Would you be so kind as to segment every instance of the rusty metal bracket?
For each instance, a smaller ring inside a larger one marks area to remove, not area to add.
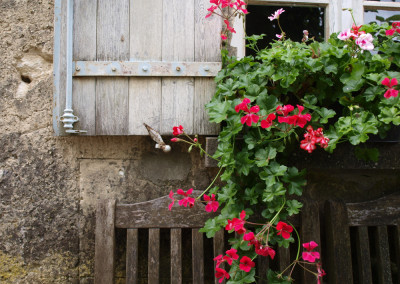
[[[73,61],[73,67],[74,71],[72,75],[76,77],[85,76],[137,76],[178,77],[215,77],[220,70],[222,65],[221,62],[175,62],[153,61]]]

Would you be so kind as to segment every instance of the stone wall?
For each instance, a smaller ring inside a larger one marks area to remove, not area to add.
[[[202,158],[196,153],[188,154],[184,145],[173,145],[172,153],[166,154],[154,148],[154,142],[148,137],[54,137],[52,126],[52,108],[53,86],[52,70],[53,34],[53,0],[1,0],[0,5],[0,220],[0,283],[90,283],[93,271],[94,235],[94,204],[98,198],[116,198],[120,201],[135,202],[156,198],[178,188],[205,188],[215,171],[204,169]]]

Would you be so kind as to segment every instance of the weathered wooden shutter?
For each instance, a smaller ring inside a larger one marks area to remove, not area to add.
[[[209,123],[204,107],[215,91],[214,77],[220,68],[220,37],[221,21],[218,16],[205,19],[210,0],[55,0],[55,53],[54,68],[55,72],[54,127],[57,135],[77,132],[74,130],[86,130],[88,135],[136,135],[147,134],[143,121],[164,134],[170,134],[173,126],[181,124],[189,134],[216,134],[219,126]],[[65,128],[63,121],[72,121],[78,117],[79,121]],[[69,92],[73,96],[67,99]]]

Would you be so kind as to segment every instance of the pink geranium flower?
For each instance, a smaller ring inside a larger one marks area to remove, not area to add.
[[[179,205],[182,206],[186,207],[189,205],[190,209],[191,208],[194,206],[195,200],[194,198],[189,196],[193,191],[192,187],[191,189],[187,190],[186,192],[181,189],[178,189],[176,194],[184,196],[184,198],[178,201]]]
[[[338,38],[338,39],[343,40],[347,40],[351,38],[351,37],[355,35],[354,34],[350,29],[347,29],[339,33]]]
[[[246,272],[250,272],[250,271],[255,265],[255,264],[249,257],[245,256],[243,256],[240,261],[239,268],[244,271]]]
[[[272,14],[272,15],[267,18],[271,21],[272,21],[276,19],[279,19],[279,16],[284,12],[286,11],[282,9],[284,8],[281,8],[279,9]]]
[[[179,136],[177,135],[183,134],[184,130],[183,131],[183,126],[181,125],[177,126],[174,126],[173,129],[173,135],[175,136]]]
[[[360,48],[364,50],[372,50],[374,49],[374,45],[372,44],[373,38],[371,34],[367,33],[368,34],[360,34],[358,38],[356,40],[356,44],[359,45]]]
[[[204,195],[204,199],[207,203],[206,207],[205,205],[205,210],[208,212],[212,212],[210,211],[216,212],[218,210],[219,204],[219,203],[216,199],[214,194],[211,194],[211,197],[207,195]]]
[[[293,230],[293,227],[281,221],[279,221],[276,227],[277,231],[278,231],[277,235],[283,235],[281,236],[285,239],[289,239],[290,238],[290,234]]]
[[[313,241],[312,241],[308,243],[304,243],[303,246],[306,250],[307,251],[302,253],[302,257],[303,259],[312,263],[316,261],[315,260],[320,258],[320,256],[319,252],[315,252],[311,250],[313,250],[319,245]]]
[[[175,193],[171,190],[169,194],[169,197],[172,201],[169,205],[168,207],[171,212],[171,210],[174,204],[175,200],[173,196],[174,194]]]
[[[392,78],[391,80],[387,77],[382,81],[382,85],[386,86],[388,88],[384,95],[385,98],[387,99],[391,97],[397,97],[399,91],[392,88],[398,84],[398,82],[396,78]]]

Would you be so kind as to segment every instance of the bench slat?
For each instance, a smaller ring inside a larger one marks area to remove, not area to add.
[[[282,271],[286,269],[289,266],[290,262],[290,252],[288,248],[280,247],[278,249],[278,253],[279,267],[280,271]]]
[[[400,270],[399,272],[400,264],[400,227],[398,224],[394,229],[394,244],[395,248],[396,262],[398,270],[397,284],[400,284]],[[399,222],[396,223],[399,224]]]
[[[115,214],[115,200],[100,200],[97,205],[95,236],[95,284],[107,284],[114,283],[114,273],[115,253],[114,255],[115,247],[115,230],[114,226]]]
[[[310,200],[305,200],[303,206],[301,213],[301,234],[303,243],[314,241],[319,245],[315,250],[321,253],[320,224],[319,211],[319,207],[317,202]],[[303,283],[311,283],[315,282],[315,275],[305,270],[303,270],[302,277]]]
[[[266,284],[267,282],[267,273],[269,266],[269,261],[268,257],[259,256],[258,259],[258,267],[257,274],[260,280],[256,283],[262,284]]]
[[[171,230],[171,284],[178,284],[182,283],[182,230],[180,229],[174,228],[172,229]]]
[[[346,283],[353,283],[350,240],[350,234],[348,225],[346,205],[342,202],[334,201],[329,201],[325,204],[326,232],[326,241],[328,245],[326,259],[327,257],[327,272],[329,279],[329,283],[341,284]]]
[[[148,260],[148,283],[151,284],[158,284],[159,282],[159,261],[160,253],[159,255],[160,247],[160,229],[149,229],[149,239]]]
[[[193,283],[196,284],[203,284],[204,282],[204,265],[203,244],[203,234],[198,231],[200,230],[196,229],[192,229],[192,254],[193,276]]]
[[[223,229],[216,232],[216,233],[213,240],[213,243],[214,257],[225,253],[224,248],[224,231]],[[217,284],[219,283],[217,279],[215,277],[215,284]],[[215,270],[215,265],[214,268],[214,275],[216,271]],[[225,266],[221,266],[222,269]],[[214,262],[214,266],[215,264],[217,262]]]
[[[128,229],[127,232],[127,239],[126,260],[126,272],[127,284],[131,284],[138,283],[138,229]]]
[[[359,282],[364,284],[368,284],[372,283],[372,278],[371,261],[369,245],[368,227],[364,226],[356,227],[356,252],[357,256],[358,270]]]
[[[115,227],[118,228],[202,228],[204,224],[208,219],[218,215],[218,213],[210,213],[205,211],[205,206],[200,202],[196,202],[194,206],[190,208],[179,206],[177,201],[175,204],[171,211],[170,211],[168,207],[172,200],[167,196],[144,202],[132,204],[117,204],[116,207]],[[198,191],[194,191],[193,196],[198,195]],[[136,216],[133,219],[132,216]]]
[[[387,228],[386,226],[377,226],[375,232],[375,237],[376,241],[375,244],[377,255],[378,278],[379,283],[382,284],[392,283],[391,269],[390,265],[391,261],[390,262],[389,248]]]

